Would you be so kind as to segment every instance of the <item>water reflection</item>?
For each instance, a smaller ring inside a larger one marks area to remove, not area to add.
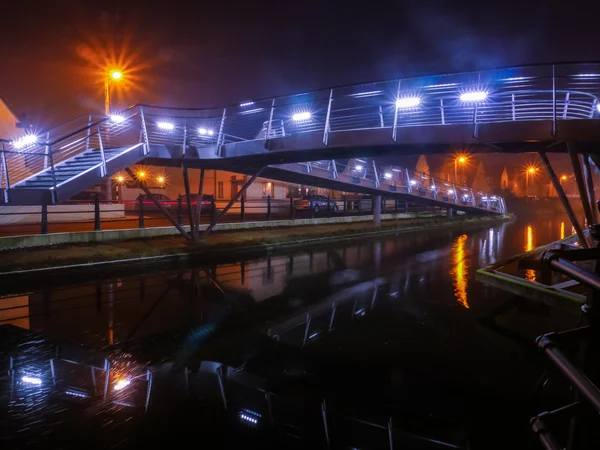
[[[469,308],[467,297],[468,257],[467,253],[465,250],[465,245],[468,239],[467,235],[463,234],[457,238],[453,245],[453,254],[454,266],[451,270],[450,273],[453,278],[454,291],[457,302],[466,308]]]
[[[526,229],[525,238],[525,251],[530,251],[534,249],[533,233],[533,229],[531,225],[527,225]],[[534,270],[528,269],[525,273],[525,279],[532,281],[536,281],[536,274]]]

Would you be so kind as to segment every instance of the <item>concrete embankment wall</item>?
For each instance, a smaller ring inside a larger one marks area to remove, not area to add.
[[[82,232],[54,233],[43,235],[31,235],[0,237],[0,250],[40,247],[55,245],[110,242],[175,235],[179,233],[173,226],[141,229],[137,228]],[[373,221],[373,215],[363,215],[361,216],[351,216],[324,218],[311,218],[291,220],[279,220],[251,222],[225,223],[216,224],[215,231],[235,231],[265,228],[298,227],[316,225],[369,222]],[[382,221],[396,220],[435,217],[441,217],[433,213],[429,214],[419,213],[396,213],[392,214],[382,214]],[[200,230],[206,229],[208,225],[200,225]],[[189,232],[189,226],[183,227]]]

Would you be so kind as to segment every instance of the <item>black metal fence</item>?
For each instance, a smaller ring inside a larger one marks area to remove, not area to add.
[[[117,202],[113,201],[102,201],[97,197],[90,201],[71,201],[60,205],[0,208],[0,235],[15,235],[44,234],[57,232],[98,231],[112,229],[167,227],[172,225],[161,208],[180,225],[189,225],[188,206],[185,196],[181,196],[175,200],[152,201],[144,196],[132,201]],[[313,207],[302,203],[301,199],[294,198],[284,199],[273,199],[269,196],[261,199],[247,199],[243,196],[221,217],[220,222],[234,222],[288,220],[356,215],[368,215],[373,213],[373,201],[371,197],[344,196],[337,198],[327,198],[325,206]],[[392,198],[382,198],[381,214],[396,213],[438,214],[442,215],[446,214],[446,208],[418,205]],[[202,201],[200,223],[205,224],[210,223],[215,215],[226,205],[225,201]],[[194,200],[190,206],[194,216],[198,205]]]

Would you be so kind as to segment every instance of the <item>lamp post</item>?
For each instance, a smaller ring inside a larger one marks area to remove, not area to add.
[[[528,167],[526,171],[526,196],[529,196],[529,178],[530,174],[532,176],[537,172],[537,168],[532,166],[530,167]]]
[[[112,88],[112,84],[120,81],[123,77],[123,72],[116,70],[111,70],[107,75],[105,82],[105,115],[110,117],[110,112]]]
[[[460,184],[458,181],[457,172],[459,162],[462,165],[466,163],[467,159],[465,156],[458,156],[455,158],[454,165],[454,173],[455,177],[454,180],[455,184]]]

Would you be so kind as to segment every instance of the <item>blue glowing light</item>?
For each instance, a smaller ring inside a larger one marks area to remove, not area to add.
[[[72,391],[65,391],[65,394],[71,396],[81,398],[87,398],[90,397],[86,394],[80,392]]]
[[[356,165],[355,168],[355,170],[360,171],[364,170],[363,169],[362,165]]]
[[[170,131],[174,130],[175,127],[173,123],[167,122],[157,122],[157,127],[164,130]]]
[[[253,103],[255,102],[251,102],[251,101],[249,102],[245,102],[240,104],[240,107],[247,107],[255,104]]]
[[[401,98],[397,99],[396,103],[396,107],[399,109],[403,109],[414,108],[420,105],[420,97],[403,97],[405,98]]]
[[[387,179],[391,179],[393,175],[392,174],[391,172],[385,172],[384,174],[384,178]]]
[[[42,382],[41,378],[32,376],[23,376],[21,379],[22,382],[26,384],[30,384],[38,386],[42,384]]]
[[[350,95],[352,97],[361,98],[366,97],[377,96],[381,94],[383,92],[379,90],[377,91],[371,91],[355,93]]]
[[[28,134],[26,135],[13,141],[13,147],[16,149],[22,149],[29,146],[32,146],[36,144],[38,140],[37,136],[33,134]]]
[[[243,422],[249,425],[254,426],[258,425],[259,421],[262,416],[258,413],[247,409],[243,409],[245,410],[240,411],[239,416],[242,422]]]
[[[121,115],[117,114],[112,114],[110,117],[111,122],[118,124],[122,123],[125,121],[125,117]]]
[[[599,102],[596,106],[597,111],[600,112],[600,104]]]
[[[488,93],[485,91],[473,91],[469,92],[465,92],[460,95],[460,100],[463,102],[479,102],[483,101],[487,99]]]
[[[306,111],[302,112],[294,113],[292,116],[292,120],[297,121],[306,121],[310,120],[312,116],[310,112],[309,111]]]

